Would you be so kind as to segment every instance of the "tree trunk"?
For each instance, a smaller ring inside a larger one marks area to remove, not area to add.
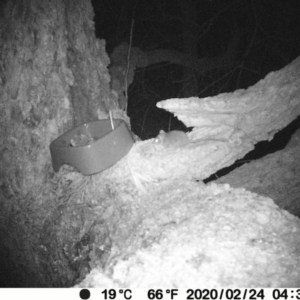
[[[56,226],[50,229],[47,222],[50,212],[61,204],[65,196],[58,186],[52,183],[57,177],[53,174],[49,149],[50,142],[63,132],[80,123],[100,118],[106,118],[109,110],[117,106],[116,99],[110,94],[108,69],[109,59],[105,51],[105,41],[95,39],[92,7],[89,0],[24,1],[20,0],[8,0],[1,3],[0,38],[0,156],[0,195],[1,215],[0,220],[1,260],[0,273],[2,286],[51,286],[71,285],[77,274],[78,268],[69,265],[60,243],[65,232],[59,231],[61,218],[57,215]]]

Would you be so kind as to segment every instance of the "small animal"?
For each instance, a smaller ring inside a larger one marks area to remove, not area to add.
[[[166,149],[173,149],[181,147],[186,145],[189,143],[189,139],[185,132],[176,130],[165,132],[164,130],[160,130],[159,135],[155,138],[155,143],[159,144]]]

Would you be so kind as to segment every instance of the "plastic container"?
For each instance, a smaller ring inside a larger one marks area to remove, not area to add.
[[[50,144],[50,149],[52,160],[52,165],[55,172],[58,172],[61,166],[65,164],[71,165],[76,168],[84,175],[91,175],[102,171],[108,168],[114,164],[127,154],[133,145],[134,141],[131,134],[125,122],[120,119],[113,119],[114,129],[112,131],[111,121],[108,119],[85,123],[78,126],[61,135]]]

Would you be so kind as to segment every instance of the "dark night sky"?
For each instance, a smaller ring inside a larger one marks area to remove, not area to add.
[[[208,52],[216,53],[219,44],[228,39],[234,21],[245,34],[245,47],[250,46],[246,42],[253,38],[256,44],[277,46],[278,61],[289,61],[299,55],[300,45],[300,0],[251,0],[218,0],[189,0],[195,3],[197,15],[199,34],[198,39],[201,44],[206,43]],[[133,32],[133,46],[137,46],[143,49],[164,48],[181,48],[183,20],[179,0],[92,0],[95,13],[96,33],[97,37],[107,40],[107,49],[110,53],[112,48],[124,41],[129,42],[130,29],[133,18],[135,21]]]
[[[198,57],[215,57],[226,48],[235,28],[239,29],[241,35],[236,62],[232,68],[225,71],[216,71],[198,78],[198,97],[212,96],[224,92],[230,92],[240,88],[247,88],[266,76],[271,71],[277,70],[288,64],[300,54],[300,0],[188,0],[194,5],[193,10],[196,14],[196,23],[192,23],[198,33],[195,39],[197,43]],[[184,37],[183,32],[184,23],[182,7],[179,0],[92,0],[95,13],[96,37],[106,39],[107,53],[111,53],[114,47],[125,41],[129,44],[132,19],[134,19],[132,46],[138,47],[144,51],[156,49],[175,49],[179,51],[184,51],[183,44]],[[173,97],[181,97],[178,85],[182,71],[179,66],[164,64],[136,71],[133,84],[129,87],[129,102],[128,113],[131,118],[133,129],[144,138],[155,135],[159,129],[173,129],[175,127],[183,128],[168,116],[168,126],[161,121],[165,116],[156,110],[155,105],[158,101]],[[146,132],[144,128],[154,129]],[[158,122],[160,128],[154,128]]]

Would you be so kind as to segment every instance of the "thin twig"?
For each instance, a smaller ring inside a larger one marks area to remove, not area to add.
[[[126,103],[125,110],[127,114],[128,98],[128,77],[130,65],[130,59],[132,44],[133,29],[134,23],[134,19],[132,19],[130,34],[130,40],[128,52],[127,59],[127,66],[125,78],[125,91]]]

